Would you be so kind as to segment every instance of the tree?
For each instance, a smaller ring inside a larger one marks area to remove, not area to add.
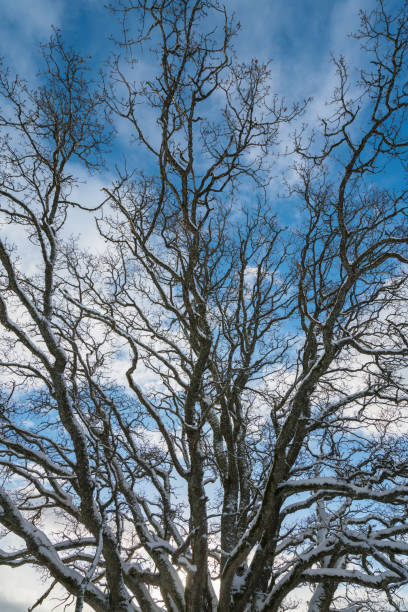
[[[408,461],[405,427],[407,343],[406,301],[407,225],[406,155],[408,5],[405,1],[390,15],[380,1],[371,14],[362,13],[358,37],[368,57],[355,84],[343,59],[334,60],[340,81],[331,101],[331,113],[307,139],[306,129],[294,135],[293,163],[298,179],[287,186],[301,218],[298,227],[283,228],[270,204],[269,163],[277,149],[280,128],[301,116],[305,103],[291,106],[269,92],[267,64],[236,64],[230,43],[238,28],[217,0],[122,0],[110,8],[123,22],[123,39],[100,89],[94,90],[86,74],[86,61],[64,46],[59,32],[44,49],[43,83],[36,91],[4,70],[0,85],[4,100],[0,200],[4,224],[22,229],[41,259],[35,271],[23,269],[11,240],[0,242],[1,280],[0,320],[4,331],[0,456],[3,483],[0,492],[0,524],[25,542],[18,550],[0,550],[0,563],[14,567],[30,563],[47,571],[82,611],[84,601],[96,611],[283,611],[303,604],[309,611],[402,609],[397,589],[408,583],[407,555]],[[127,122],[136,146],[148,155],[148,169],[138,173],[128,159],[104,194],[96,223],[107,248],[101,256],[81,251],[63,232],[70,210],[87,205],[73,200],[73,161],[97,172],[117,118]],[[155,47],[157,73],[138,85],[135,58]],[[155,134],[143,124],[144,108],[154,115]],[[307,604],[294,602],[306,584],[312,588]]]

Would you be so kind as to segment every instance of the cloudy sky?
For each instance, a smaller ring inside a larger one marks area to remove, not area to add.
[[[358,25],[358,9],[372,6],[373,0],[226,0],[227,7],[234,12],[243,29],[235,43],[239,57],[243,61],[255,56],[262,60],[272,59],[272,89],[292,101],[313,96],[313,101],[309,110],[309,121],[319,114],[324,114],[324,106],[335,83],[334,69],[330,63],[330,54],[343,54],[351,64],[358,64],[359,45],[346,35]],[[48,40],[53,26],[61,29],[65,39],[84,54],[92,56],[96,63],[102,63],[110,49],[109,34],[114,25],[101,0],[0,0],[0,55],[5,57],[10,68],[29,80],[35,80],[38,64],[38,49],[40,42]],[[24,612],[45,589],[42,577],[31,569],[14,569],[0,568],[0,612]],[[94,177],[91,182],[83,186],[89,200],[98,199],[101,182]],[[38,612],[48,612],[54,608],[58,601],[49,599],[47,603],[37,608]],[[71,231],[80,233],[80,219],[75,217],[71,222]]]

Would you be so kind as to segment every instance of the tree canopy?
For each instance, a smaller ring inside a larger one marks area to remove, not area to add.
[[[308,100],[291,103],[273,93],[268,63],[238,63],[232,47],[240,27],[219,0],[118,0],[109,8],[122,25],[116,53],[95,84],[87,60],[66,45],[59,30],[42,48],[43,68],[35,88],[2,66],[0,126],[0,323],[2,327],[0,371],[0,526],[20,538],[21,546],[0,548],[0,565],[35,565],[51,579],[40,605],[58,583],[77,612],[86,604],[98,612],[231,612],[305,610],[312,612],[405,610],[408,573],[407,302],[408,4],[377,2],[372,12],[360,12],[360,30],[354,34],[365,52],[358,72],[341,57],[333,59],[339,79],[323,118],[311,128],[301,123]],[[77,197],[75,169],[100,173],[110,146],[118,148],[118,124],[148,161],[142,170],[118,155],[113,183],[105,185],[97,209]],[[95,220],[100,238],[98,249],[83,250],[64,230],[71,213],[79,207]],[[275,177],[272,164],[280,154],[289,163],[283,181]],[[141,81],[138,75],[140,57],[150,57],[152,73]],[[21,236],[33,255],[33,265],[20,258]]]

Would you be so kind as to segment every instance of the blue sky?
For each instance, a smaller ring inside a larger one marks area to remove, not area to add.
[[[327,111],[325,104],[331,94],[336,83],[335,69],[330,61],[330,53],[341,54],[348,58],[351,65],[359,63],[359,43],[349,38],[347,34],[357,28],[359,8],[370,8],[375,0],[256,0],[227,0],[226,5],[241,25],[241,30],[234,42],[238,61],[248,61],[254,57],[264,61],[272,60],[270,67],[272,76],[271,91],[285,97],[288,104],[312,97],[306,116],[307,123],[313,123],[318,115],[325,115]],[[10,68],[30,81],[35,79],[38,68],[40,42],[49,39],[52,26],[61,29],[64,39],[85,56],[91,56],[96,74],[115,47],[109,35],[119,27],[116,21],[105,8],[102,0],[0,0],[1,19],[0,28],[0,56],[6,57]],[[121,152],[133,157],[136,149],[128,147],[128,125],[120,133],[119,145]],[[144,79],[150,73],[145,57],[138,67]],[[135,157],[136,163],[145,163],[145,157]],[[150,121],[154,130],[154,121]]]
[[[239,60],[248,60],[253,57],[263,60],[272,59],[272,90],[285,95],[289,102],[312,96],[314,100],[309,112],[309,119],[324,109],[324,103],[329,96],[335,82],[334,70],[330,63],[330,53],[342,54],[358,65],[359,45],[346,35],[358,25],[358,9],[373,6],[373,0],[256,0],[226,0],[227,8],[234,13],[242,28],[235,45]],[[51,25],[61,29],[65,39],[83,54],[92,56],[95,66],[100,66],[114,47],[109,37],[117,25],[104,6],[104,0],[0,0],[1,19],[0,28],[0,55],[8,58],[8,64],[21,75],[29,79],[33,78],[37,71],[39,42],[49,39]]]
[[[373,6],[373,0],[227,0],[226,4],[230,11],[234,11],[243,28],[235,42],[238,58],[245,61],[255,56],[262,60],[272,59],[272,90],[285,95],[289,102],[311,96],[313,100],[308,112],[308,120],[313,121],[316,115],[324,112],[325,104],[335,84],[334,71],[329,61],[331,52],[342,53],[353,64],[359,64],[359,44],[346,36],[358,25],[358,9]],[[49,38],[52,25],[62,30],[65,39],[84,54],[93,56],[96,67],[102,65],[113,46],[108,37],[114,25],[101,0],[0,0],[0,55],[5,56],[11,69],[29,80],[34,80],[38,67],[38,45]],[[29,569],[12,570],[0,568],[0,612],[23,612],[33,601],[36,594],[40,595],[43,588],[40,575]],[[95,177],[83,189],[90,200],[99,197],[99,189],[103,183]],[[56,605],[50,599],[47,604],[35,610],[48,612]],[[79,217],[74,217],[71,226],[73,232],[79,231]]]

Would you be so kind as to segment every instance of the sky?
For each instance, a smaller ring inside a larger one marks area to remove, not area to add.
[[[308,121],[313,122],[316,116],[325,112],[325,104],[335,84],[335,73],[330,61],[331,53],[344,55],[352,65],[359,65],[359,47],[357,42],[347,36],[358,24],[358,9],[373,6],[373,0],[226,0],[227,10],[234,12],[243,29],[235,42],[238,59],[244,61],[256,56],[260,60],[271,60],[272,90],[285,96],[289,102],[312,97],[307,116]],[[102,65],[113,47],[108,35],[115,26],[102,0],[0,0],[0,56],[4,56],[12,71],[34,83],[38,69],[38,45],[49,38],[52,26],[61,30],[66,41],[83,54],[92,56],[95,66]],[[30,568],[12,570],[0,567],[0,612],[24,612],[45,589],[40,575]],[[99,200],[104,177],[83,178],[82,195],[91,203]],[[88,226],[84,233],[82,215],[78,213],[70,221],[70,232],[82,235],[82,241],[97,241],[96,228]],[[37,608],[37,612],[50,612],[58,602],[50,598],[45,604]]]

